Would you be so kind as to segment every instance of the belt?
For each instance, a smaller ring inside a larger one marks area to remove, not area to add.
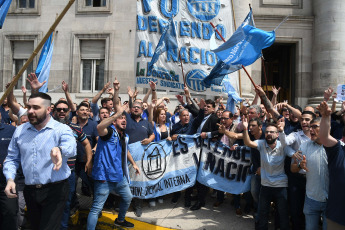
[[[58,181],[45,184],[28,185],[25,185],[26,187],[31,189],[35,188],[39,189],[42,188],[46,188],[54,185],[59,184],[66,182],[67,182],[67,179],[59,181]]]

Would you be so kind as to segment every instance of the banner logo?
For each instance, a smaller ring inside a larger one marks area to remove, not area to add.
[[[164,150],[162,145],[157,143],[152,143],[146,148],[142,157],[142,168],[145,175],[148,179],[153,180],[154,180],[161,177],[164,173],[166,169],[166,155],[167,155]]]
[[[188,72],[186,76],[186,82],[189,88],[195,91],[200,92],[206,91],[206,89],[201,83],[203,79],[207,76],[205,72],[199,69],[195,69],[193,70]]]
[[[197,19],[201,20],[202,21],[208,21],[214,18],[218,15],[220,8],[220,4],[219,0],[188,0],[188,4],[187,2],[189,12]]]

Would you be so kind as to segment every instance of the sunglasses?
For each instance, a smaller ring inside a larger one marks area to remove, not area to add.
[[[62,111],[66,113],[69,109],[67,108],[56,108],[57,113],[58,112],[62,112]]]

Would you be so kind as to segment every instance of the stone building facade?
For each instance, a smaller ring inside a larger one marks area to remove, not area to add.
[[[345,46],[341,37],[345,38],[344,26],[345,22],[342,12],[345,7],[343,0],[233,0],[236,24],[240,24],[248,12],[248,4],[252,5],[256,26],[261,29],[272,30],[289,14],[289,20],[276,31],[276,41],[273,48],[264,52],[265,61],[260,59],[247,68],[257,84],[265,85],[263,65],[268,78],[267,88],[273,85],[281,86],[284,92],[281,99],[288,99],[292,103],[303,105],[317,102],[322,95],[324,88],[344,83],[344,61],[342,57]],[[135,75],[134,50],[136,26],[136,0],[76,0],[59,25],[55,33],[55,46],[48,88],[53,90],[60,86],[63,79],[69,83],[73,99],[78,102],[87,97],[91,98],[103,86],[104,82],[112,81],[116,75],[123,87],[121,93],[125,93],[125,86],[134,86]],[[3,28],[0,32],[0,91],[4,91],[4,86],[17,71],[49,29],[56,17],[56,13],[60,13],[69,0],[13,0]],[[243,71],[240,72],[243,97],[253,97],[253,87]],[[21,98],[20,86],[25,84],[24,77],[18,84],[14,94]],[[56,100],[63,95],[61,90],[57,89],[50,94]],[[31,71],[37,66],[38,60],[37,55],[27,72]],[[232,0],[219,0],[223,2]]]

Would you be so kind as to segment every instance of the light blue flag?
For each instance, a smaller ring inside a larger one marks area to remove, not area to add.
[[[41,82],[46,81],[46,82],[39,90],[39,92],[44,92],[44,93],[48,92],[48,88],[47,88],[49,76],[51,65],[52,58],[54,45],[54,40],[53,40],[47,55],[43,66],[38,78],[39,82]]]
[[[37,67],[35,73],[38,78],[40,74],[42,70],[42,69],[47,57],[49,51],[52,44],[52,39],[53,33],[51,33],[50,37],[48,39],[45,43],[42,50]]]
[[[242,68],[242,64],[227,64],[225,63],[221,60],[219,60],[215,67],[212,69],[210,73],[202,82],[203,85],[208,88],[211,87],[211,84],[218,85],[220,85],[224,77],[225,76]],[[240,42],[243,38],[242,28],[247,25],[254,26],[254,22],[252,14],[252,11],[250,11],[244,20],[239,28],[238,28],[227,42],[231,41],[231,44],[236,44]],[[221,47],[217,47],[219,48],[212,50],[215,51],[217,50]],[[225,42],[223,45],[226,44]]]
[[[240,98],[240,97],[233,86],[232,85],[230,81],[230,80],[229,76],[226,76],[223,81],[223,84],[225,88],[227,93],[228,93],[228,98],[227,102],[226,109],[234,114],[237,112],[236,109],[236,103],[240,102],[244,99]]]
[[[173,20],[173,18],[171,17],[167,26],[165,27],[158,44],[156,48],[150,63],[148,65],[148,71],[152,71],[153,66],[158,60],[160,55],[166,51],[169,50],[177,49],[178,47],[178,43],[177,43],[175,26]]]
[[[253,20],[249,19],[252,18],[252,12],[251,10],[246,19],[238,29],[234,33],[229,40],[213,51],[215,52],[219,59],[223,61],[226,65],[241,65],[246,66],[250,65],[258,59],[262,54],[262,49],[266,48],[270,46],[274,43],[275,39],[275,31],[268,32],[254,27],[254,23],[248,23]]]
[[[3,24],[5,20],[7,13],[11,4],[12,0],[0,0],[0,29],[2,29]]]

